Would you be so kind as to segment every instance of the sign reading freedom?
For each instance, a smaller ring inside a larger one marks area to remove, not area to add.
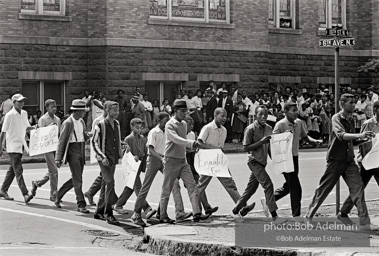
[[[202,175],[220,177],[231,177],[228,168],[228,160],[225,154],[219,149],[201,149],[195,156],[194,162],[194,166],[198,174]]]
[[[51,125],[49,126],[30,131],[30,135],[29,156],[33,156],[50,152],[56,151],[58,143],[58,126],[56,125]]]

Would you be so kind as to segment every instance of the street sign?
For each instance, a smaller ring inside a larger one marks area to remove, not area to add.
[[[335,38],[333,39],[320,39],[319,42],[319,46],[322,47],[333,47],[350,46],[354,46],[355,44],[355,39],[353,38]]]
[[[332,36],[341,37],[345,36],[345,37],[349,36],[349,34],[348,30],[344,29],[330,28],[332,29],[328,28],[330,29],[326,29],[326,36]]]

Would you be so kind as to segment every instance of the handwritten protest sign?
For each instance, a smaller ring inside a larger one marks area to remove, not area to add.
[[[276,173],[287,173],[294,172],[294,169],[292,153],[292,148],[293,134],[289,132],[284,133],[271,135],[270,146],[271,149],[272,165]]]
[[[372,139],[372,147],[370,151],[366,154],[362,161],[362,164],[365,169],[368,170],[376,168],[379,168],[379,160],[378,162],[379,156],[379,141],[378,136],[377,136]]]
[[[204,150],[201,150],[195,155],[194,164],[196,171],[201,175],[220,177],[231,177],[228,168],[228,160],[225,154],[219,149],[208,149]]]
[[[29,155],[32,156],[50,152],[56,151],[58,143],[58,126],[56,125],[51,125],[49,126],[30,131],[30,134]]]
[[[122,163],[123,177],[125,186],[129,187],[129,188],[133,189],[139,167],[141,163],[141,161],[138,161],[136,162],[133,155],[129,152],[125,153],[122,159]]]

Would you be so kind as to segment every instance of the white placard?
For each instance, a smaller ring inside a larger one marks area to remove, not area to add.
[[[30,134],[29,155],[32,156],[50,152],[53,152],[57,150],[58,140],[58,126],[56,125],[51,125],[49,126],[40,128],[33,130],[31,130]]]
[[[220,177],[231,177],[228,168],[228,160],[225,154],[219,149],[200,149],[195,155],[194,166],[198,174],[202,175]]]
[[[141,162],[140,160],[136,161],[135,162],[134,156],[130,153],[132,152],[129,152],[125,153],[122,159],[122,164],[123,177],[125,186],[130,187],[128,188],[134,189],[134,185],[138,171]]]
[[[367,170],[378,168],[379,168],[379,160],[378,162],[379,156],[379,140],[377,136],[372,139],[372,147],[370,151],[366,154],[362,161],[362,163],[363,167]]]
[[[271,151],[272,163],[273,168],[276,173],[287,173],[294,172],[294,168],[292,152],[292,148],[293,134],[289,132],[279,134],[271,135],[270,144]]]

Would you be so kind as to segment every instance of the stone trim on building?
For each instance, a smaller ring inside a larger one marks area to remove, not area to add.
[[[42,14],[33,14],[23,13],[19,13],[18,15],[18,19],[21,20],[29,20],[48,21],[66,22],[70,22],[72,21],[72,17],[70,16],[50,15]]]
[[[292,84],[300,84],[301,82],[301,77],[299,76],[269,76],[269,83],[275,83]]]
[[[214,50],[237,51],[262,52],[267,52],[273,54],[293,54],[316,55],[334,55],[334,48],[327,49],[315,47],[316,48],[278,47],[271,47],[267,46],[257,47],[241,44],[230,44],[206,42],[191,42],[168,40],[127,39],[113,38],[69,38],[49,37],[15,36],[0,36],[0,43],[23,44],[33,44],[56,45],[79,46],[113,46],[136,47],[162,48],[181,49],[193,49]],[[371,57],[379,57],[379,50],[348,50],[340,49],[340,56]]]
[[[52,72],[32,71],[19,71],[18,74],[18,79],[25,80],[52,80],[65,81],[72,80],[72,72]]]
[[[240,75],[238,74],[197,74],[197,81],[209,81],[213,80],[213,81],[232,82],[240,82]]]
[[[142,73],[142,80],[147,81],[189,81],[189,75],[186,73]]]
[[[317,84],[334,84],[335,80],[335,78],[333,77],[317,77]],[[349,77],[340,77],[340,83],[341,85],[346,84],[352,84],[352,79]]]

